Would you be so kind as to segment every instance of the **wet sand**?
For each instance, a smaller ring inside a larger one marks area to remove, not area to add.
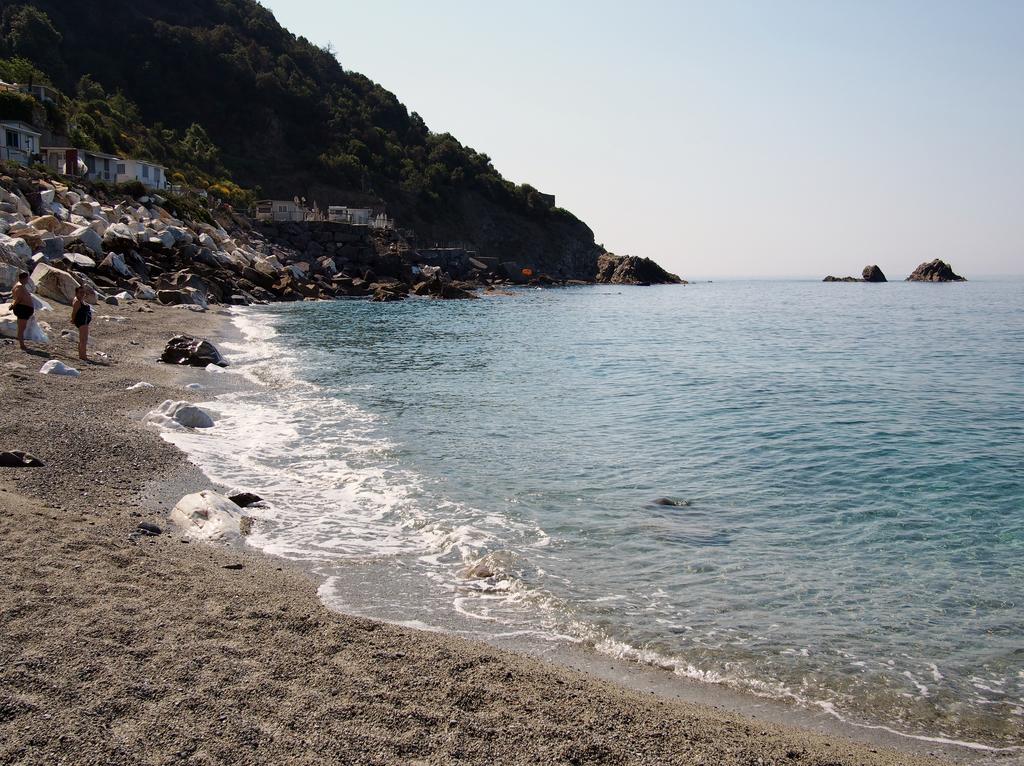
[[[319,603],[314,582],[290,564],[241,548],[213,547],[185,541],[167,522],[166,513],[179,495],[212,486],[181,452],[139,424],[143,414],[165,399],[208,399],[210,391],[188,392],[183,384],[223,376],[155,363],[165,341],[178,332],[216,338],[227,318],[160,306],[141,314],[136,306],[100,307],[93,333],[96,349],[110,355],[110,364],[81,366],[70,339],[56,339],[47,350],[24,354],[11,342],[0,343],[0,449],[23,449],[45,460],[46,467],[0,470],[0,764],[535,764],[926,764],[937,760],[771,723],[629,689],[567,668],[471,641],[333,613]],[[54,357],[82,370],[79,379],[38,375],[38,368]],[[165,532],[153,538],[133,533],[140,521],[156,522]],[[142,379],[156,387],[130,392],[125,388]]]

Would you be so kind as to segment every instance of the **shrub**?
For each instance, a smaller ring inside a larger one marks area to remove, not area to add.
[[[147,190],[140,181],[135,180],[116,184],[114,188],[117,193],[130,196],[134,199],[137,199],[148,194]]]
[[[33,112],[35,101],[29,95],[0,90],[0,119],[14,120],[29,123],[33,122]]]

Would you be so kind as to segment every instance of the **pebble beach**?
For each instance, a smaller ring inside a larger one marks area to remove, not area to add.
[[[151,312],[129,305],[101,307],[93,332],[97,364],[80,364],[69,338],[22,353],[12,341],[0,345],[3,411],[0,417],[0,450],[28,451],[46,463],[42,468],[0,468],[0,762],[14,764],[441,764],[448,763],[555,764],[921,764],[954,762],[787,727],[620,687],[576,671],[464,639],[357,618],[327,610],[316,597],[316,582],[292,565],[239,546],[210,546],[191,541],[168,523],[167,513],[182,495],[214,487],[182,453],[140,421],[164,400],[199,400],[211,394],[184,389],[190,383],[225,385],[201,369],[169,366],[156,361],[169,338],[181,332],[217,341],[229,328],[223,313],[155,306]],[[51,358],[80,369],[79,377],[45,376],[37,372]],[[142,521],[161,528],[158,536],[139,533]],[[142,380],[154,387],[127,391]]]

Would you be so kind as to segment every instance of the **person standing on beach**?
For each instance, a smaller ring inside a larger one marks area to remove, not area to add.
[[[17,319],[17,339],[21,350],[28,351],[24,339],[27,326],[35,310],[32,295],[28,287],[29,277],[28,272],[21,272],[18,277],[18,281],[14,286],[12,292],[12,310]]]
[[[86,287],[80,284],[75,291],[75,298],[72,305],[71,318],[72,323],[78,328],[79,338],[78,349],[80,360],[88,361],[87,350],[89,327],[93,317],[92,308],[86,301]]]

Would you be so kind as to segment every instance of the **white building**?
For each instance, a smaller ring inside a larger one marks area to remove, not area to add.
[[[4,141],[0,155],[0,159],[13,161],[26,166],[31,162],[31,158],[40,151],[40,145],[41,133],[35,130],[32,126],[20,121],[2,121],[0,127],[4,134]]]
[[[328,206],[328,221],[362,225],[369,225],[371,222],[372,212],[370,209],[354,208],[350,208],[342,206]]]
[[[84,178],[94,182],[112,182],[116,181],[118,163],[124,162],[116,156],[95,151],[79,149],[72,147],[43,147],[42,152],[42,161],[49,168],[59,174]]]
[[[148,188],[162,189],[167,185],[166,168],[153,162],[129,159],[120,159],[116,165],[116,182],[121,183],[132,181],[138,181]]]
[[[273,221],[277,222],[290,221],[306,221],[306,207],[293,200],[261,200],[256,203],[256,220],[261,221]]]

